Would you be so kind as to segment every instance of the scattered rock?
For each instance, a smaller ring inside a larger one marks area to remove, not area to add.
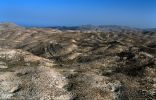
[[[0,67],[1,69],[5,69],[8,68],[7,64],[3,62],[0,61]]]
[[[12,93],[17,92],[20,88],[18,85],[14,87],[8,92]]]

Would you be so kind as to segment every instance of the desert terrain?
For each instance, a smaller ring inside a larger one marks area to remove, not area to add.
[[[132,28],[124,26],[108,25],[110,26],[97,26],[87,25],[75,27],[50,27],[42,28],[24,27],[11,23],[0,24],[0,100],[156,100],[156,33],[156,29],[144,29]]]

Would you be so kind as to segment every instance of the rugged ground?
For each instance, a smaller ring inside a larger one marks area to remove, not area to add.
[[[146,30],[136,29],[127,27],[113,26],[102,26],[94,27],[92,26],[74,27],[66,28],[68,27],[42,28],[28,28],[20,27],[16,25],[12,24],[0,24],[0,99],[4,100],[8,99],[15,100],[39,100],[37,99],[46,100],[156,100],[156,52],[156,32],[150,29]]]

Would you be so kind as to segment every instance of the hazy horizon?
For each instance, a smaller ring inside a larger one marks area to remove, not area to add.
[[[87,24],[96,25],[114,25],[127,26],[141,28],[155,28],[156,26],[156,1],[154,0],[1,0],[0,5],[0,22],[11,22],[15,23],[19,25],[26,26],[46,27],[51,26],[72,26],[89,25]]]

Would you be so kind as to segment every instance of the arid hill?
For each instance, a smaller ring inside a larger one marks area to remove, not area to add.
[[[135,28],[124,27],[116,26],[92,26],[70,27],[37,28],[26,28],[22,27],[12,24],[6,23],[8,24],[0,24],[0,99],[5,100],[39,100],[37,99],[44,100],[156,100],[156,38],[156,32],[152,30],[143,30]]]

